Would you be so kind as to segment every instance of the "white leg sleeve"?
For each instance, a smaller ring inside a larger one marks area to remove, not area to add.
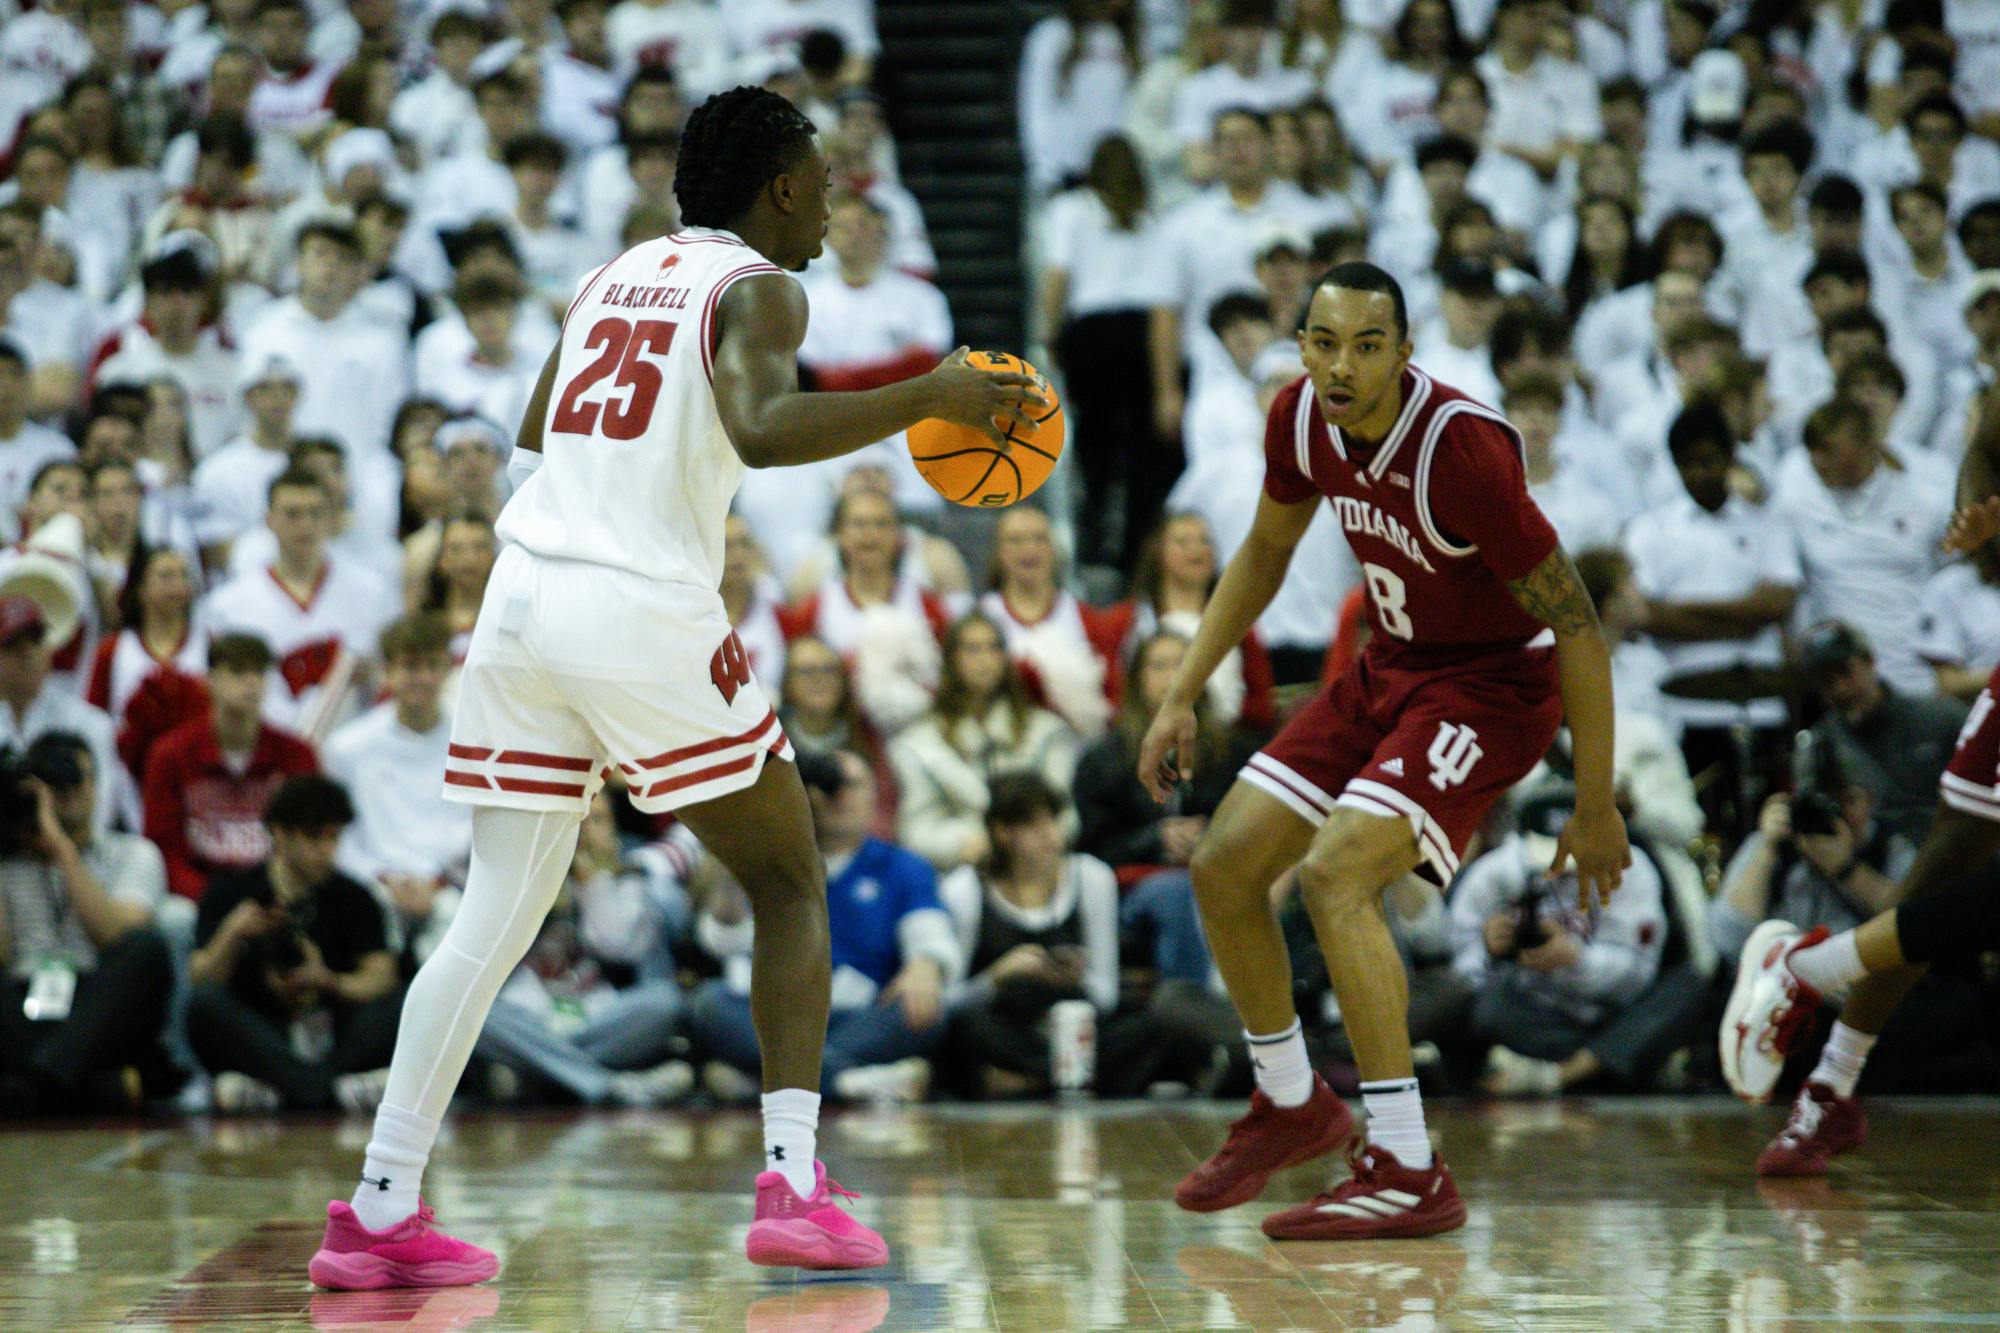
[[[402,1010],[395,1053],[383,1103],[434,1122],[441,1118],[458,1083],[497,992],[533,942],[571,866],[581,820],[572,812],[544,812],[482,807],[475,810],[470,865],[462,902],[441,943],[412,980]]]

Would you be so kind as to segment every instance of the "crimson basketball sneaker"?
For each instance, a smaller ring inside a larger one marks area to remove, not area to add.
[[[828,1179],[823,1162],[815,1161],[815,1191],[809,1199],[798,1196],[781,1172],[768,1171],[758,1174],[755,1218],[746,1237],[746,1252],[750,1262],[765,1266],[796,1267],[813,1270],[837,1270],[879,1267],[887,1262],[888,1248],[883,1238],[840,1209],[832,1196],[859,1197]]]
[[[1786,1126],[1761,1153],[1755,1167],[1759,1176],[1805,1177],[1826,1175],[1831,1158],[1861,1145],[1867,1137],[1866,1117],[1856,1098],[1840,1096],[1825,1084],[1809,1081],[1800,1089]]]
[[[1350,1148],[1348,1159],[1353,1176],[1329,1192],[1323,1193],[1308,1202],[1266,1217],[1261,1227],[1269,1238],[1284,1240],[1341,1240],[1421,1237],[1457,1229],[1467,1221],[1467,1208],[1441,1158],[1423,1170],[1403,1166],[1391,1151],[1379,1146],[1358,1144]]]
[[[1184,1209],[1200,1212],[1223,1210],[1254,1199],[1277,1171],[1306,1162],[1343,1146],[1354,1132],[1353,1113],[1316,1073],[1308,1101],[1295,1108],[1278,1108],[1260,1089],[1252,1092],[1250,1113],[1231,1123],[1225,1143],[1213,1156],[1186,1175],[1176,1188],[1175,1201]]]
[[[336,1200],[328,1205],[328,1222],[321,1246],[309,1262],[309,1277],[317,1286],[335,1290],[366,1290],[396,1287],[439,1287],[468,1285],[493,1278],[499,1272],[498,1258],[491,1252],[433,1230],[434,1211],[421,1201],[417,1212],[388,1229],[372,1232],[362,1225],[348,1202]]]
[[[1823,926],[1802,934],[1791,923],[1774,919],[1760,924],[1746,942],[1739,963],[1739,974],[1724,1013],[1720,1036],[1720,1061],[1726,1080],[1738,1095],[1754,1102],[1766,1102],[1781,1073],[1786,1057],[1810,1026],[1823,1000],[1817,991],[1793,975],[1786,961],[1792,952],[1827,939],[1830,932]]]

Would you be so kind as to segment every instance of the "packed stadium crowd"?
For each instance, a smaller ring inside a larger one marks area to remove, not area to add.
[[[1026,351],[1063,393],[1073,460],[1048,494],[972,526],[919,480],[898,438],[832,464],[750,471],[730,524],[721,592],[749,668],[779,696],[829,872],[835,985],[824,1090],[846,1100],[1045,1095],[1054,1083],[1048,1013],[1067,1000],[1094,1008],[1099,1095],[1239,1094],[1250,1073],[1204,943],[1187,868],[1206,822],[1251,751],[1397,607],[1350,558],[1335,507],[1321,509],[1274,604],[1207,687],[1194,780],[1162,807],[1139,785],[1136,752],[1263,487],[1266,408],[1302,370],[1293,334],[1316,273],[1364,257],[1401,281],[1418,368],[1504,411],[1521,436],[1531,491],[1573,554],[1615,647],[1619,788],[1638,854],[1619,895],[1591,913],[1545,872],[1571,798],[1562,744],[1494,819],[1446,895],[1412,881],[1389,894],[1426,1085],[1501,1094],[1713,1086],[1717,970],[1768,915],[1841,930],[1892,903],[1959,731],[2000,657],[2000,555],[1945,553],[1959,483],[1990,486],[2000,371],[2000,7],[1977,0],[1073,0],[1024,16],[1015,107],[1023,166]],[[920,200],[900,181],[871,0],[38,0],[0,0],[0,529],[0,1110],[0,1117],[129,1107],[370,1109],[380,1101],[404,984],[450,922],[470,845],[470,809],[443,800],[455,679],[493,561],[507,450],[579,279],[629,245],[674,231],[677,133],[691,105],[742,82],[783,92],[818,124],[836,187],[826,253],[801,275],[812,307],[800,370],[820,390],[872,387],[927,371],[956,343]],[[641,1106],[755,1095],[748,896],[684,828],[632,810],[615,775],[590,810],[559,907],[499,997],[463,1096]],[[2000,984],[1977,972],[1929,977],[1883,1038],[1874,1086],[1993,1086]],[[1339,1083],[1354,1067],[1295,885],[1273,883],[1315,1061]],[[1944,799],[1985,812],[2000,792],[1962,783]]]

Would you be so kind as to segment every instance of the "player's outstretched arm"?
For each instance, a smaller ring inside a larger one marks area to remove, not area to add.
[[[1624,822],[1616,807],[1613,758],[1614,712],[1610,654],[1592,602],[1566,552],[1558,545],[1532,572],[1508,585],[1518,604],[1554,631],[1562,697],[1571,734],[1578,793],[1575,811],[1563,835],[1550,873],[1559,873],[1566,860],[1574,859],[1582,902],[1586,907],[1615,891],[1631,858]]]
[[[1317,494],[1304,503],[1284,504],[1263,493],[1250,533],[1228,564],[1202,615],[1200,625],[1173,683],[1142,744],[1138,766],[1139,779],[1156,801],[1165,802],[1176,784],[1192,777],[1196,734],[1193,704],[1224,657],[1241,643],[1283,583],[1295,548],[1303,537],[1321,500]],[[1166,763],[1169,751],[1176,755],[1173,765]]]
[[[983,429],[1002,447],[1007,445],[1003,421],[1033,426],[1025,405],[1047,406],[1030,377],[1013,373],[991,373],[969,366],[964,347],[927,374],[879,388],[855,392],[803,393],[798,385],[797,354],[806,332],[809,305],[802,287],[786,274],[760,274],[740,280],[726,291],[717,310],[720,332],[714,362],[714,400],[732,444],[747,467],[760,468],[798,465],[846,455],[895,434],[926,418],[936,417]]]

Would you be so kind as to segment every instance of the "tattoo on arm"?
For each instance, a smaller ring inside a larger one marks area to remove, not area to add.
[[[1595,608],[1566,552],[1559,545],[1545,560],[1526,576],[1509,584],[1510,591],[1519,605],[1560,635],[1579,633],[1596,629],[1598,624]]]

